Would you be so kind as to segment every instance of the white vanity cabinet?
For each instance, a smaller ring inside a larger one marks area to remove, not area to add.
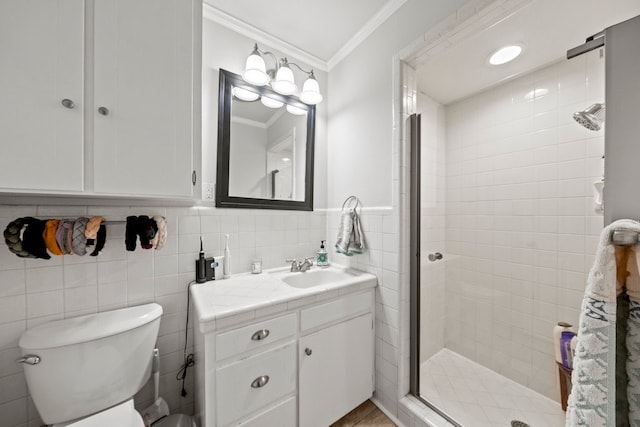
[[[0,55],[3,65],[0,69],[0,151],[0,192],[25,193],[191,198],[193,192],[192,175],[198,153],[194,152],[199,138],[198,134],[201,7],[198,0],[19,0],[3,0],[0,4]]]
[[[297,301],[294,308],[289,308],[289,304],[278,304],[274,310],[280,312],[263,318],[258,317],[224,328],[217,327],[219,320],[211,324],[197,322],[195,327],[196,367],[196,412],[202,427],[242,426],[247,427],[326,427],[370,397],[373,392],[374,354],[374,288],[356,290],[343,294],[332,292],[333,297],[323,296],[312,298],[305,304]]]

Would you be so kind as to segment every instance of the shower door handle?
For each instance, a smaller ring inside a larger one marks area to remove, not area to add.
[[[436,252],[428,255],[428,257],[429,261],[434,262],[438,260],[441,260],[443,257],[442,253],[438,252]]]

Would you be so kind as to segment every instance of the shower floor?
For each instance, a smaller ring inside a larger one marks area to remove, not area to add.
[[[565,425],[565,414],[558,403],[450,350],[444,348],[422,364],[420,374],[420,391],[421,397],[435,406],[465,427],[510,427],[512,420],[522,421],[533,427],[561,427]]]

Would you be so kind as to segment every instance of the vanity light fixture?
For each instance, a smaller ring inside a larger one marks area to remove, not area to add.
[[[516,44],[512,45],[505,46],[492,53],[488,60],[491,65],[501,65],[509,62],[513,60],[519,56],[522,52],[522,46]]]
[[[257,42],[245,63],[245,69],[241,77],[249,83],[259,86],[263,86],[270,83],[274,91],[283,95],[291,95],[297,90],[291,66],[294,66],[307,75],[307,79],[303,85],[303,88],[299,97],[301,101],[307,104],[312,105],[318,104],[324,99],[320,92],[318,83],[315,78],[313,70],[307,71],[295,63],[289,62],[286,57],[278,61],[277,57],[271,52],[259,50]],[[274,61],[276,70],[267,70],[263,55],[268,55],[272,57]]]

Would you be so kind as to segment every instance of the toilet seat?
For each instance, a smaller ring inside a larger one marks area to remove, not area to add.
[[[140,414],[134,409],[133,399],[129,399],[123,403],[106,410],[90,416],[66,423],[55,424],[51,427],[106,427],[110,426],[127,427],[144,427],[144,422]]]

